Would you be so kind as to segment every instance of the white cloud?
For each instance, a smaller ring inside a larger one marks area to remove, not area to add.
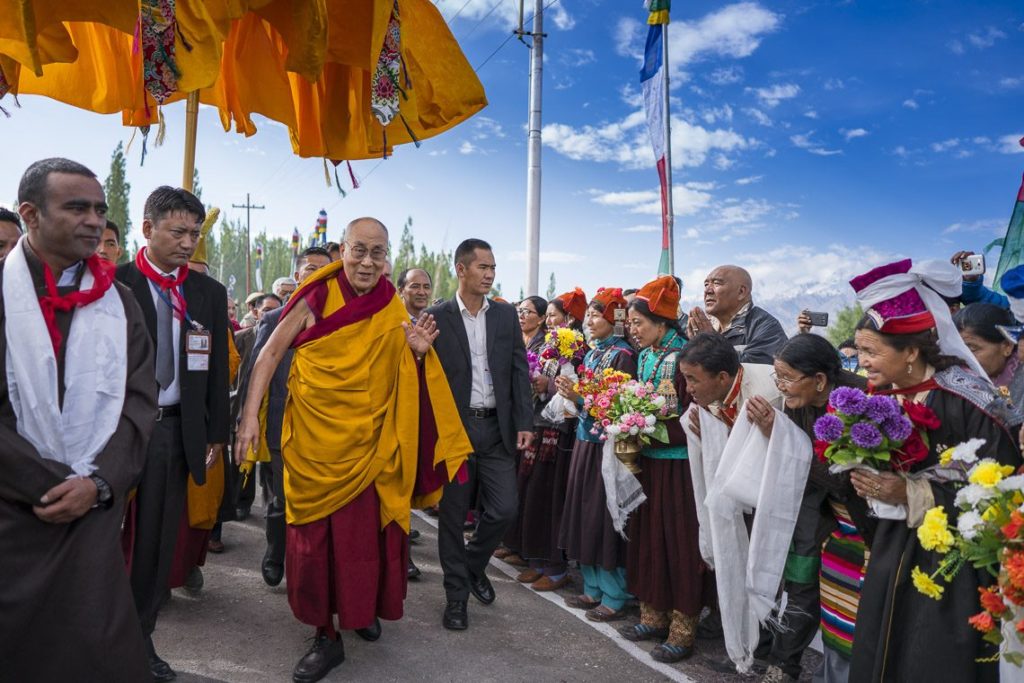
[[[1000,87],[1007,89],[1014,89],[1024,85],[1024,78],[1020,77],[1005,77],[999,80]]]
[[[809,119],[816,120],[819,118],[818,112],[814,110],[809,110],[804,112],[803,116]]]
[[[754,176],[750,176],[741,178],[735,180],[735,184],[742,186],[748,185],[760,182],[764,177],[763,175],[758,175]]]
[[[661,195],[659,189],[645,191],[622,191],[604,192],[600,190],[590,190],[591,200],[600,205],[625,209],[628,213],[661,216]],[[673,185],[673,211],[676,216],[694,215],[711,205],[712,196],[709,192],[692,188],[685,185]]]
[[[674,21],[669,32],[669,50],[671,57],[672,78],[676,78],[686,65],[703,58],[712,56],[738,58],[748,57],[758,48],[764,37],[778,30],[782,21],[782,16],[765,8],[758,3],[750,1],[731,4],[709,13],[695,21]],[[647,31],[646,25],[635,19],[627,18],[620,21],[616,28],[616,47],[620,54],[642,59],[643,46]]]
[[[638,233],[661,232],[661,225],[645,224],[643,225],[636,225],[625,228],[621,231],[632,233]]]
[[[995,27],[989,26],[982,32],[973,32],[968,34],[967,38],[971,45],[979,49],[986,49],[993,46],[997,40],[1005,38],[1006,34]]]
[[[596,58],[594,51],[589,49],[572,48],[564,52],[560,55],[560,61],[567,66],[574,68],[583,66],[595,62]]]
[[[773,127],[773,122],[771,118],[759,109],[753,108],[746,108],[742,111],[752,118],[759,124],[768,127]]]
[[[998,151],[1004,154],[1017,154],[1024,153],[1024,147],[1022,147],[1020,141],[1024,137],[1024,133],[1017,133],[1001,136],[998,140]]]
[[[755,88],[747,88],[745,92],[752,93],[756,96],[763,106],[769,108],[773,108],[779,105],[781,101],[794,98],[800,93],[800,87],[795,84],[789,83],[787,84],[775,84],[769,87]]]
[[[727,103],[721,107],[705,108],[701,110],[701,117],[707,125],[712,125],[719,121],[727,122],[731,122],[733,118],[733,110]]]
[[[913,152],[901,144],[892,150],[892,154],[901,158],[905,159],[915,152]]]
[[[492,138],[505,138],[506,135],[501,124],[496,120],[489,117],[478,115],[471,120],[472,126],[474,130],[473,137],[476,140],[484,140]]]
[[[707,80],[716,85],[726,85],[739,82],[743,77],[743,69],[738,66],[732,66],[727,68],[722,68],[716,69],[706,76]]]
[[[903,101],[902,106],[909,109],[915,110],[919,109],[919,104],[913,99],[908,98]]]
[[[540,262],[569,264],[572,263],[579,263],[585,261],[586,257],[575,252],[541,251],[539,255]],[[513,251],[509,253],[509,260],[515,262],[522,262],[526,261],[526,252],[522,251]]]
[[[840,133],[844,136],[847,141],[862,137],[869,135],[868,131],[862,128],[856,128],[854,129],[840,129]]]
[[[997,233],[1006,229],[1006,219],[992,219],[983,219],[966,222],[957,222],[950,225],[943,230],[941,234],[945,235],[960,232],[982,232]]]
[[[821,156],[828,156],[841,155],[843,151],[828,149],[812,139],[814,131],[811,131],[805,134],[795,134],[790,137],[792,144],[797,148],[805,150],[810,153]]]
[[[937,153],[945,152],[960,146],[960,140],[957,138],[951,138],[940,142],[932,143],[930,146],[932,150]]]
[[[840,90],[845,88],[845,84],[843,80],[838,78],[828,78],[824,83],[824,89],[830,91],[836,90]]]
[[[542,139],[544,145],[573,160],[612,162],[629,169],[652,167],[655,163],[643,111],[636,111],[622,120],[598,126],[585,125],[579,128],[559,123],[548,124],[542,128]],[[756,143],[728,129],[708,129],[680,118],[672,117],[672,144],[673,168],[696,167],[703,165],[709,156],[716,152],[732,152],[747,149]]]
[[[470,155],[476,153],[482,153],[482,150],[469,141],[463,141],[459,148],[459,153],[465,155]]]
[[[952,40],[947,43],[948,49],[952,52],[957,55],[962,55],[966,52],[963,43],[958,40]]]

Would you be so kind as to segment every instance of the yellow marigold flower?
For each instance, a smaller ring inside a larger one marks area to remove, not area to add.
[[[978,484],[989,488],[993,488],[1005,477],[1013,473],[1014,468],[1008,465],[1004,466],[992,460],[984,460],[974,467],[969,476],[970,483]]]
[[[954,542],[954,538],[948,527],[948,518],[943,508],[937,505],[926,512],[923,522],[917,531],[918,538],[923,548],[927,550],[932,550],[942,554],[948,553]]]
[[[939,457],[939,461],[940,465],[945,466],[951,462],[954,450],[955,449],[951,447],[942,452]]]
[[[931,576],[925,573],[918,567],[914,567],[912,571],[912,580],[915,587],[918,591],[928,597],[938,600],[942,597],[944,588],[934,581]]]
[[[997,518],[999,513],[999,507],[995,504],[991,504],[982,514],[982,518],[985,522],[989,522],[993,521]]]
[[[1013,504],[1019,507],[1020,505],[1024,504],[1024,493],[1021,493],[1021,491],[1017,491],[1012,495],[1012,500]]]

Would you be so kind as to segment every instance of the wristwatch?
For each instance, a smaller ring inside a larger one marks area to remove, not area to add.
[[[100,508],[109,509],[113,501],[113,493],[109,484],[102,478],[96,475],[90,475],[89,477],[97,487],[97,501],[93,508]]]

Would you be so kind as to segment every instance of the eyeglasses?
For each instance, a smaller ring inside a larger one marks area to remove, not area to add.
[[[770,376],[778,388],[785,389],[807,377],[806,375],[792,379],[781,378],[773,371]]]
[[[531,315],[539,315],[531,309],[522,308],[518,309],[518,317],[527,317]]]
[[[345,242],[349,249],[348,250],[355,259],[362,261],[369,255],[372,261],[379,263],[387,261],[389,250],[384,247],[376,247],[370,250],[364,245]]]

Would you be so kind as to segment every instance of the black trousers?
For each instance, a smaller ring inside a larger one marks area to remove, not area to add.
[[[266,469],[268,475],[266,481],[271,494],[266,507],[266,532],[267,548],[265,557],[283,566],[285,554],[286,523],[285,518],[285,495],[283,481],[283,461],[281,451],[270,449],[271,461]],[[260,465],[266,466],[267,462]]]
[[[136,495],[135,535],[130,578],[131,588],[144,634],[148,637],[154,630],[161,600],[167,586],[181,519],[186,504],[188,471],[182,439],[180,417],[165,417],[156,423],[148,447],[146,461]]]
[[[440,559],[444,575],[444,585],[447,600],[468,600],[470,577],[482,575],[491,556],[509,526],[514,522],[518,507],[514,455],[507,451],[502,441],[497,417],[470,420],[467,425],[467,433],[474,449],[469,458],[469,481],[463,484],[453,481],[445,486],[440,505],[438,541]],[[473,491],[479,495],[482,511],[474,537],[468,544],[464,541],[463,528],[468,511],[475,502]]]

